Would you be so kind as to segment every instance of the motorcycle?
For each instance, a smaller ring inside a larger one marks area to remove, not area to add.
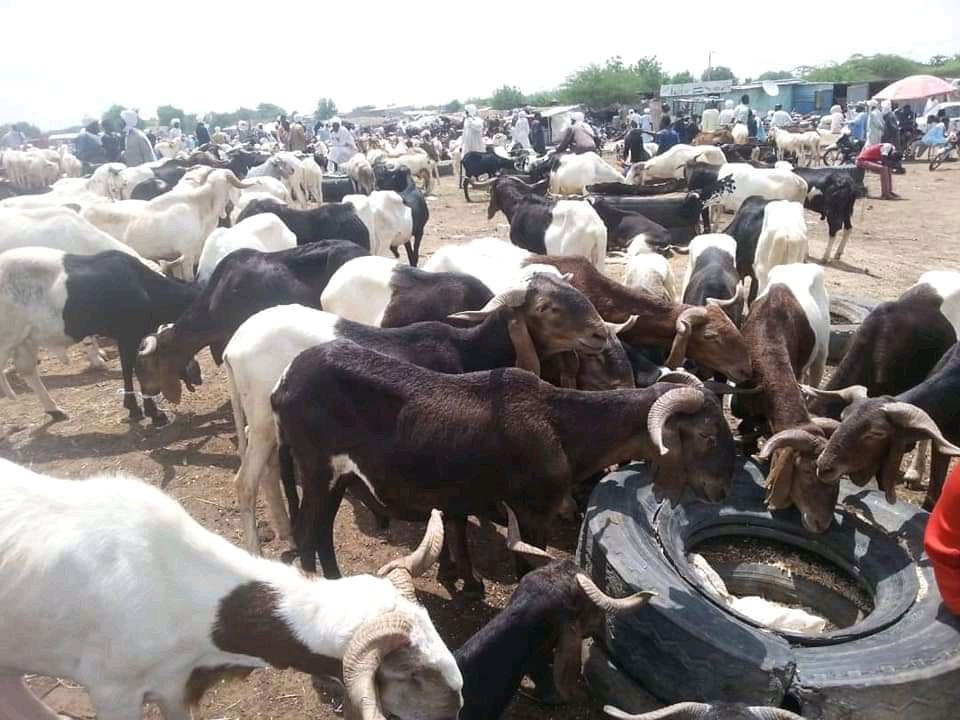
[[[854,138],[848,134],[842,134],[835,143],[829,146],[823,153],[822,160],[824,166],[829,166],[852,165],[856,163],[856,158],[864,146],[864,141]]]
[[[947,139],[947,144],[943,146],[929,162],[929,170],[932,171],[938,168],[944,162],[948,160],[953,152],[960,150],[960,134],[956,131],[951,131]]]

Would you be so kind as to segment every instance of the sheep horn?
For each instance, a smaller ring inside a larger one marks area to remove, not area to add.
[[[709,704],[697,702],[682,702],[673,705],[644,713],[636,714],[629,714],[613,706],[607,705],[603,706],[603,712],[607,715],[618,720],[701,720],[713,709]]]
[[[614,598],[604,593],[585,573],[577,573],[576,580],[585,594],[600,610],[613,614],[619,614],[633,611],[647,604],[651,598],[656,597],[657,593],[649,591],[641,591],[624,598]]]
[[[811,422],[821,429],[827,438],[831,437],[834,432],[839,428],[840,422],[832,418],[820,417],[811,417]]]
[[[902,429],[914,429],[926,433],[936,445],[939,452],[946,455],[960,455],[960,449],[945,438],[934,420],[924,410],[913,404],[902,402],[889,402],[882,405],[883,412],[892,423]]]
[[[137,355],[143,356],[153,354],[157,349],[157,339],[155,335],[148,335],[144,340],[140,349]]]
[[[734,307],[738,302],[742,302],[743,288],[743,284],[741,280],[737,285],[734,295],[730,299],[706,298],[706,304],[710,305],[714,305],[721,308]]]
[[[523,541],[522,541],[518,522],[515,514],[506,502],[501,502],[501,505],[505,511],[508,520],[507,531],[507,547],[511,551],[524,556],[527,560],[535,564],[540,564],[554,560],[555,558],[547,552]]]
[[[657,399],[652,405],[647,417],[648,432],[652,441],[659,449],[661,455],[667,454],[668,449],[663,442],[663,427],[673,414],[691,414],[700,410],[705,400],[703,389],[692,387],[683,387],[669,390]]]
[[[802,716],[785,709],[765,706],[751,706],[746,709],[757,720],[803,720]]]
[[[690,250],[689,247],[671,245],[664,246],[664,251],[674,252],[678,254],[689,254]]]
[[[226,179],[229,184],[235,188],[242,189],[247,189],[256,186],[257,182],[252,182],[246,183],[238,179],[232,171],[227,171]]]
[[[801,384],[801,391],[805,394],[817,399],[825,400],[838,399],[843,401],[848,404],[868,398],[868,392],[866,387],[862,385],[853,385],[837,390],[826,390],[807,385]]]
[[[637,315],[631,315],[627,320],[622,323],[604,322],[609,331],[615,336],[632,328],[640,317]]]
[[[697,376],[680,369],[663,372],[656,382],[674,383],[687,385],[695,387],[703,387],[703,382]]]
[[[157,265],[159,266],[162,273],[165,274],[169,269],[183,264],[184,258],[182,253],[175,258],[168,260],[161,259],[157,261]]]
[[[784,447],[790,447],[803,454],[818,455],[826,445],[826,439],[801,428],[790,428],[773,435],[766,443],[758,456],[766,461],[775,451]]]
[[[378,668],[384,658],[392,652],[411,643],[410,635],[414,627],[411,619],[399,611],[392,611],[379,616],[358,628],[347,645],[342,662],[345,693],[345,716],[359,720],[385,720],[377,692],[375,676]]]
[[[665,365],[672,369],[677,367],[685,356],[693,326],[705,323],[708,319],[707,310],[703,307],[689,307],[681,312],[676,322],[676,335]]]
[[[490,299],[484,307],[479,310],[458,312],[448,316],[448,318],[480,322],[501,307],[519,307],[525,302],[528,290],[526,283],[507,289]]]
[[[444,539],[443,517],[441,510],[433,509],[424,535],[418,547],[411,553],[404,557],[390,561],[379,569],[376,574],[380,577],[384,577],[391,581],[406,598],[416,602],[416,595],[412,578],[422,576],[437,560],[442,550]]]

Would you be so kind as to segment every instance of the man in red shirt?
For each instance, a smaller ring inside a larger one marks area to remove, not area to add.
[[[864,148],[857,157],[856,166],[876,173],[880,175],[881,191],[881,199],[888,200],[901,198],[892,191],[892,168],[903,170],[894,144],[888,143],[877,143]]]
[[[933,567],[936,580],[945,606],[952,613],[960,615],[960,464],[951,473],[945,483],[940,497],[931,513],[925,530],[924,543],[925,549]]]

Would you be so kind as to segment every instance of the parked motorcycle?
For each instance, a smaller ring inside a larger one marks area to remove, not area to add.
[[[855,138],[848,134],[842,134],[835,143],[829,146],[823,153],[822,160],[824,166],[828,166],[851,165],[855,164],[857,157],[864,146],[864,142]]]

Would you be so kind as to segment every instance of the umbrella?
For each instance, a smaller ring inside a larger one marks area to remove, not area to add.
[[[929,75],[913,75],[905,78],[891,84],[878,93],[873,97],[883,100],[905,100],[922,99],[934,96],[955,93],[958,89],[950,83],[940,78]]]

